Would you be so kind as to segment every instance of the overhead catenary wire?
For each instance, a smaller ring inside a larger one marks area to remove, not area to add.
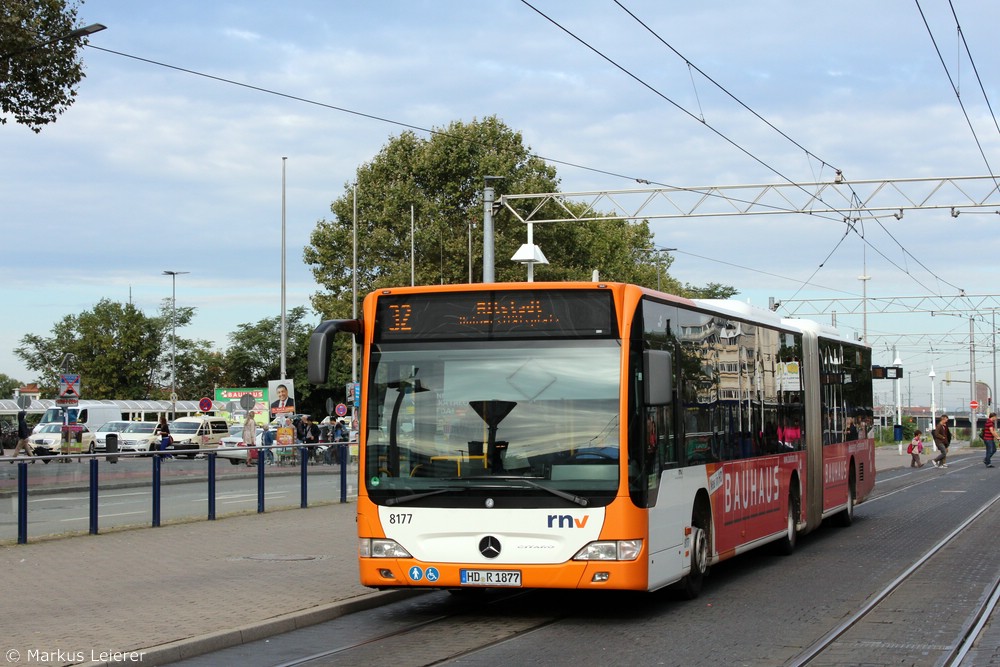
[[[1000,133],[1000,125],[990,103],[989,98],[968,44],[956,13],[952,0],[949,0],[949,6],[956,24],[961,43],[964,47],[984,99],[990,114],[998,133]]]
[[[88,44],[87,47],[101,51],[223,83],[337,111],[433,135],[448,135],[448,132],[399,121],[385,117],[278,91],[260,86],[237,81],[187,68],[177,66],[126,53]],[[551,163],[588,171],[618,178],[652,184],[665,187],[672,187],[667,184],[610,171],[536,154],[530,154],[534,157]],[[809,214],[822,219],[843,221],[838,218],[819,214]],[[866,244],[881,255],[886,256],[864,238]],[[831,166],[810,152],[808,153],[827,166]],[[774,172],[790,183],[796,184],[778,172]],[[788,139],[804,150],[805,149],[788,137]],[[781,210],[781,206],[770,206],[777,210]],[[696,71],[705,76],[701,70],[695,67]],[[842,238],[836,245],[840,245]],[[906,271],[897,266],[902,271]]]
[[[715,128],[703,118],[691,112],[568,29],[549,16],[539,10],[526,0],[521,2],[575,40],[643,86],[688,116],[698,121],[717,135],[790,184],[797,185],[794,181]],[[667,42],[620,2],[615,0],[616,4],[685,62],[688,67],[696,70],[752,114],[804,152],[824,165],[835,169],[839,177],[843,172],[807,149],[767,120],[706,74]],[[908,271],[892,260],[863,236],[859,235],[863,243],[926,290],[933,292]],[[841,237],[830,252],[796,293],[812,280],[841,245],[845,237]],[[903,251],[906,256],[914,257],[880,222],[881,227]],[[963,290],[959,287],[942,278],[925,266],[921,264],[933,277],[957,290]],[[847,229],[845,235],[854,229],[849,220],[844,220]],[[852,196],[856,202],[860,202],[860,197],[851,189]]]
[[[661,43],[683,60],[690,70],[692,68],[704,77],[730,98],[770,128],[823,166],[832,168],[841,177],[843,171],[814,153],[772,123],[727,89],[720,83],[694,64],[641,19],[618,0],[613,0],[616,4]],[[922,268],[939,281],[961,292],[962,289],[939,276],[925,265],[919,262],[905,246],[869,211],[869,215],[906,256],[913,258]],[[791,298],[795,298],[812,280],[825,265],[842,244],[847,232],[855,231],[853,222],[845,220],[848,227],[844,237],[840,238],[832,249]],[[916,278],[910,271],[899,265],[871,243],[861,233],[859,236],[864,244],[923,288],[929,292],[934,292]],[[856,205],[853,209],[860,212],[864,210],[860,205],[860,198],[852,187],[851,195]]]
[[[994,184],[1000,187],[1000,183],[995,176],[987,156],[964,103],[961,98],[960,91],[944,59],[919,0],[914,0],[936,53],[951,86],[976,145],[990,175],[994,177]],[[961,29],[952,5],[952,12],[955,17],[956,25],[960,33]]]

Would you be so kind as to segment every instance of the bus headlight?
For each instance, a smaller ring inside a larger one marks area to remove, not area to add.
[[[361,538],[359,541],[359,557],[382,558],[409,558],[412,556],[395,541],[390,539],[372,538]]]
[[[584,547],[574,556],[574,560],[626,561],[632,561],[638,559],[642,546],[642,539],[633,539],[631,540],[605,541],[591,542]]]

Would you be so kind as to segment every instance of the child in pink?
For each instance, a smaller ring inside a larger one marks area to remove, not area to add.
[[[907,451],[911,454],[911,467],[923,467],[924,463],[920,460],[920,456],[923,450],[922,433],[920,430],[916,430]]]

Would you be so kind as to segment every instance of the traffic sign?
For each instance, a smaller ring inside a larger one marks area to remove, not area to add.
[[[17,405],[20,409],[25,410],[30,407],[32,401],[31,397],[24,395],[19,395],[16,400]]]
[[[82,384],[80,374],[61,374],[59,380],[59,397],[64,398],[74,397],[79,398],[81,393]]]
[[[243,410],[248,411],[252,409],[255,405],[255,399],[253,395],[248,393],[241,395],[240,402],[240,406]]]
[[[211,411],[213,405],[213,401],[208,397],[204,397],[199,400],[199,410],[202,412],[207,412]]]
[[[336,405],[335,414],[339,417],[345,417],[348,411],[346,405],[342,403]]]
[[[979,402],[976,400],[971,400],[969,405],[971,410],[975,410],[979,408]]]

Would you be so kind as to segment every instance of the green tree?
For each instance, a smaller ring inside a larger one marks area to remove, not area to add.
[[[221,351],[213,350],[211,341],[178,338],[176,359],[177,379],[176,386],[179,399],[196,400],[202,397],[214,398],[214,388],[226,385],[225,356]],[[160,389],[158,398],[167,399],[171,390],[170,386]]]
[[[85,75],[79,53],[87,40],[73,33],[78,27],[77,12],[81,3],[62,0],[10,0],[0,4],[0,110],[37,133],[47,124],[53,122],[72,105],[77,94],[77,86]],[[0,124],[6,124],[7,118],[0,114]]]
[[[164,347],[168,339],[164,332],[167,321],[161,317],[148,317],[132,305],[102,299],[92,310],[68,316],[53,326],[52,335],[48,337],[32,334],[25,335],[15,353],[36,376],[41,389],[50,394],[55,393],[63,361],[68,359],[67,370],[82,375],[84,399],[123,399],[148,397],[157,384]]]
[[[0,398],[11,398],[16,390],[24,385],[20,381],[0,372]]]
[[[225,354],[224,364],[226,381],[230,386],[253,387],[265,387],[268,381],[280,379],[281,327],[281,317],[270,317],[251,323],[240,324],[235,332],[229,334],[230,345]],[[319,412],[319,406],[310,401],[311,387],[307,381],[307,362],[309,338],[316,324],[306,321],[307,309],[303,306],[297,306],[286,312],[286,375],[295,381],[296,404],[299,409],[308,412]]]
[[[520,135],[494,116],[468,123],[455,122],[424,140],[409,131],[391,139],[374,159],[356,170],[358,271],[353,273],[354,184],[345,184],[345,194],[331,204],[332,219],[319,220],[303,253],[321,289],[312,296],[312,305],[324,319],[352,317],[352,279],[356,277],[359,297],[378,288],[411,284],[411,259],[416,284],[455,284],[482,277],[482,236],[477,223],[482,220],[484,176],[501,176],[494,184],[495,194],[555,192],[559,182],[554,168],[532,154]],[[673,257],[656,250],[647,221],[608,220],[596,222],[535,225],[534,238],[551,264],[535,266],[536,281],[590,280],[595,269],[603,280],[631,282],[655,288],[659,280],[662,290],[689,296],[730,296],[736,290],[715,284],[702,288],[681,284],[667,273]],[[508,260],[526,240],[526,228],[506,211],[500,211],[494,219],[495,279],[499,282],[524,281],[525,268]],[[350,379],[350,337],[337,337],[330,383],[335,389]],[[551,204],[540,217],[565,217],[565,213]],[[414,257],[410,258],[411,211],[415,220]],[[470,258],[469,239],[473,224],[477,227]],[[578,215],[584,213],[583,205],[570,205]]]

